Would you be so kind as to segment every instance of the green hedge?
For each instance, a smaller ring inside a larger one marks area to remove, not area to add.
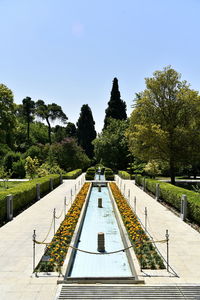
[[[71,171],[67,173],[63,174],[63,179],[75,179],[82,174],[82,169],[78,169]]]
[[[192,221],[200,225],[200,194],[180,187],[175,186],[169,183],[163,182],[156,180],[147,178],[145,179],[146,183],[146,189],[155,195],[156,191],[156,183],[159,183],[160,187],[160,199],[165,202],[176,208],[179,212],[181,208],[181,198],[183,194],[187,196],[188,204],[188,212],[187,217]],[[139,185],[143,185],[144,176],[138,175],[136,177],[136,184]]]
[[[128,172],[124,171],[118,171],[118,174],[120,178],[128,180],[131,179],[131,176]]]
[[[1,225],[7,218],[6,213],[7,215],[6,208],[6,196],[10,194],[14,195],[13,196],[13,212],[14,216],[15,216],[28,205],[33,202],[36,201],[36,183],[40,184],[40,195],[44,195],[50,191],[50,178],[54,179],[53,180],[53,188],[57,187],[60,183],[60,175],[56,174],[57,175],[50,175],[40,178],[35,179],[25,182],[21,183],[9,189],[0,192],[0,220]]]
[[[104,171],[105,179],[105,180],[112,181],[114,180],[114,174],[113,170],[109,168],[105,168],[105,173]]]
[[[95,167],[91,167],[87,169],[85,177],[86,180],[94,180],[96,171]]]

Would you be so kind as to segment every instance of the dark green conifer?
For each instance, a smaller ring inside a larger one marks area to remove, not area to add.
[[[77,131],[78,143],[85,151],[85,152],[89,158],[92,158],[94,154],[94,146],[92,145],[92,141],[96,138],[95,123],[93,119],[92,111],[88,105],[89,104],[84,104],[81,108],[81,110],[79,118],[77,122]]]
[[[106,110],[105,109],[106,115],[104,121],[104,130],[107,126],[109,121],[109,118],[120,119],[118,120],[123,120],[127,119],[126,109],[126,105],[125,101],[122,100],[121,97],[118,85],[118,79],[115,77],[113,81],[113,85],[112,87],[110,101],[108,102],[108,106]]]

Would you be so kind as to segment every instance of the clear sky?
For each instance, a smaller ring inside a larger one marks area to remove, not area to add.
[[[41,99],[48,103],[55,102],[61,106],[71,122],[76,122],[79,116],[81,106],[86,103],[91,107],[96,124],[96,131],[101,132],[108,100],[109,101],[113,78],[117,76],[122,99],[126,101],[129,116],[135,93],[145,89],[144,78],[151,76],[154,71],[170,65],[182,74],[182,79],[186,79],[190,83],[192,88],[199,90],[200,80],[200,0],[81,0],[0,0],[0,83],[4,83],[13,91],[16,103],[21,103],[23,98],[30,96],[34,101]]]

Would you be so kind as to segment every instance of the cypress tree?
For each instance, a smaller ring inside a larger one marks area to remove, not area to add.
[[[84,104],[81,108],[81,110],[79,118],[76,125],[77,125],[77,131],[78,143],[85,151],[85,152],[89,158],[92,158],[94,155],[94,146],[92,145],[92,141],[96,138],[95,123],[93,119],[92,111],[91,111],[90,107],[86,104]]]
[[[110,101],[108,102],[108,106],[104,113],[106,113],[104,121],[104,130],[107,126],[109,121],[109,118],[111,118],[123,120],[127,119],[126,109],[126,105],[125,101],[122,100],[121,97],[118,84],[118,79],[115,77],[113,81],[113,85],[112,87]]]

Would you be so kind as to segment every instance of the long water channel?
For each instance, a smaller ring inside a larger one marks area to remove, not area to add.
[[[81,233],[77,247],[81,249],[93,252],[97,252],[97,236],[99,232],[103,232],[105,235],[105,252],[110,252],[125,248],[124,247],[113,208],[108,189],[107,187],[101,187],[101,192],[98,191],[98,187],[92,187],[87,209]],[[101,255],[89,254],[77,251],[75,257],[71,272],[69,277],[129,277],[133,276],[129,264],[125,251],[114,254],[107,254]],[[98,198],[102,198],[103,206],[102,208],[98,208]]]

